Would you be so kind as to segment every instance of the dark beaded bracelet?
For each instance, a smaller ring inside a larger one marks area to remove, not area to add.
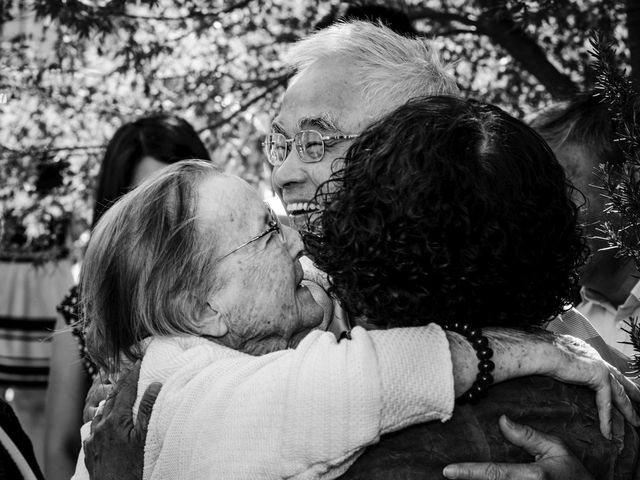
[[[493,355],[493,351],[488,345],[489,343],[487,337],[483,336],[481,328],[473,326],[467,323],[458,322],[454,322],[443,325],[445,329],[464,335],[476,351],[476,355],[479,361],[478,366],[479,372],[471,388],[457,399],[458,404],[471,403],[475,403],[487,394],[488,388],[494,381],[493,377],[491,373],[495,367],[494,362],[490,360]]]

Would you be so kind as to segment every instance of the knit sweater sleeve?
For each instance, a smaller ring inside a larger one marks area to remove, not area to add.
[[[359,327],[352,331],[352,340],[337,342],[332,334],[312,331],[296,349],[255,357],[209,345],[173,351],[167,341],[154,341],[147,350],[140,378],[139,396],[151,381],[164,381],[151,418],[145,451],[145,479],[176,478],[334,478],[346,469],[365,447],[377,441],[381,433],[417,422],[449,418],[453,402],[453,381],[441,380],[451,373],[448,343],[438,326],[370,333]],[[228,351],[221,358],[220,350]]]
[[[383,403],[383,391],[376,350],[369,333],[357,327],[351,341],[338,342],[331,333],[315,331],[309,334],[296,348],[257,357],[247,355],[195,339],[179,339],[178,344],[162,339],[155,339],[147,349],[140,374],[139,395],[151,381],[164,381],[151,418],[145,450],[145,479],[244,478],[333,478],[348,467],[362,449],[379,438]]]
[[[369,332],[377,353],[382,390],[381,434],[398,430],[412,424],[436,420],[447,421],[451,416],[455,402],[453,370],[449,345],[443,330],[437,324],[431,324],[425,327],[401,328]]]
[[[454,389],[450,351],[446,336],[439,326],[433,324],[426,327],[373,331],[366,331],[358,326],[352,330],[352,340],[337,343],[331,335],[323,335],[302,344],[297,348],[299,371],[290,377],[288,385],[287,418],[283,452],[287,458],[304,458],[311,453],[324,452],[326,466],[337,468],[348,466],[366,446],[378,441],[380,435],[417,423],[450,419],[454,405]],[[325,473],[322,465],[309,462],[315,476]],[[313,372],[306,369],[315,365]]]

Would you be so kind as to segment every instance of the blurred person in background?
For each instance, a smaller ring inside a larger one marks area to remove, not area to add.
[[[59,313],[53,338],[53,348],[47,396],[45,442],[45,460],[44,467],[46,478],[50,480],[68,480],[74,472],[76,459],[80,448],[80,430],[86,395],[94,377],[98,375],[97,368],[86,355],[84,338],[78,315],[79,301],[77,287],[73,286],[68,292],[59,296],[58,301],[64,297],[58,308]],[[96,188],[93,215],[94,226],[117,199],[152,174],[168,165],[184,159],[196,158],[210,160],[208,152],[192,126],[185,120],[173,115],[161,114],[141,118],[120,127],[108,144],[101,166]]]
[[[57,304],[73,283],[72,268],[68,245],[69,216],[65,214],[55,198],[55,189],[63,184],[62,170],[66,167],[66,162],[51,160],[45,153],[45,158],[26,157],[22,160],[26,169],[33,169],[36,178],[31,186],[26,182],[5,202],[0,202],[0,398],[9,402],[27,434],[31,437],[38,462],[42,462],[45,415],[45,398],[52,347],[52,333],[54,329]],[[0,182],[4,188],[9,179],[3,178]]]
[[[592,93],[584,93],[569,101],[555,105],[537,115],[531,124],[547,141],[566,171],[569,178],[583,194],[574,199],[581,208],[582,220],[591,251],[591,257],[580,273],[580,297],[576,299],[576,308],[590,321],[577,327],[582,333],[580,337],[597,348],[592,339],[602,338],[619,360],[613,363],[623,372],[630,372],[630,362],[635,352],[630,342],[627,320],[640,315],[640,283],[633,259],[618,255],[617,249],[610,249],[600,230],[603,221],[616,222],[615,215],[605,213],[607,200],[598,169],[598,164],[621,165],[624,155],[614,142],[614,131],[610,112]]]

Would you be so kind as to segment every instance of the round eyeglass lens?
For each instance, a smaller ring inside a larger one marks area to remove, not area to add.
[[[277,165],[283,162],[286,157],[288,152],[286,137],[280,133],[272,133],[267,136],[266,147],[266,153],[269,160],[272,165]]]
[[[298,143],[298,148],[302,150],[301,154],[301,158],[305,157],[310,161],[320,161],[324,154],[324,143],[321,135],[319,132],[312,130],[307,130],[300,132],[300,140]]]

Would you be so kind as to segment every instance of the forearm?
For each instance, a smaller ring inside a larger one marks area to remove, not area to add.
[[[494,352],[492,359],[495,365],[495,369],[492,373],[495,384],[509,379],[531,375],[548,373],[547,364],[548,357],[554,350],[554,335],[546,331],[526,332],[504,328],[490,328],[483,330],[483,334],[488,338],[489,346]],[[478,360],[476,353],[471,344],[464,336],[447,330],[446,334],[449,342],[453,367],[454,389],[456,398],[470,389],[478,373]]]
[[[241,355],[235,352],[226,360],[221,359],[204,368],[200,365],[192,371],[193,381],[186,379],[179,345],[156,340],[148,347],[140,376],[142,391],[149,380],[162,380],[164,392],[154,410],[157,425],[179,425],[179,431],[163,434],[163,451],[170,448],[168,437],[177,444],[191,441],[194,430],[203,436],[196,443],[205,443],[203,425],[207,425],[207,431],[216,431],[221,438],[215,454],[208,453],[207,462],[222,462],[232,452],[251,450],[249,443],[255,442],[255,448],[265,454],[270,447],[282,460],[275,476],[291,476],[298,473],[298,467],[340,459],[377,440],[381,433],[420,421],[447,419],[453,409],[453,386],[449,351],[445,336],[439,327],[434,325],[417,330],[368,332],[354,327],[351,340],[338,341],[329,333],[313,332],[294,350],[281,351],[259,357]],[[181,374],[179,381],[152,375],[150,369],[173,371],[174,361]],[[162,456],[154,469],[170,464],[170,458]],[[255,458],[247,470],[262,465],[261,458]],[[159,430],[150,429],[149,437],[153,443]],[[220,415],[220,408],[211,406],[224,405],[225,415]],[[201,339],[193,339],[193,346],[201,346]]]

